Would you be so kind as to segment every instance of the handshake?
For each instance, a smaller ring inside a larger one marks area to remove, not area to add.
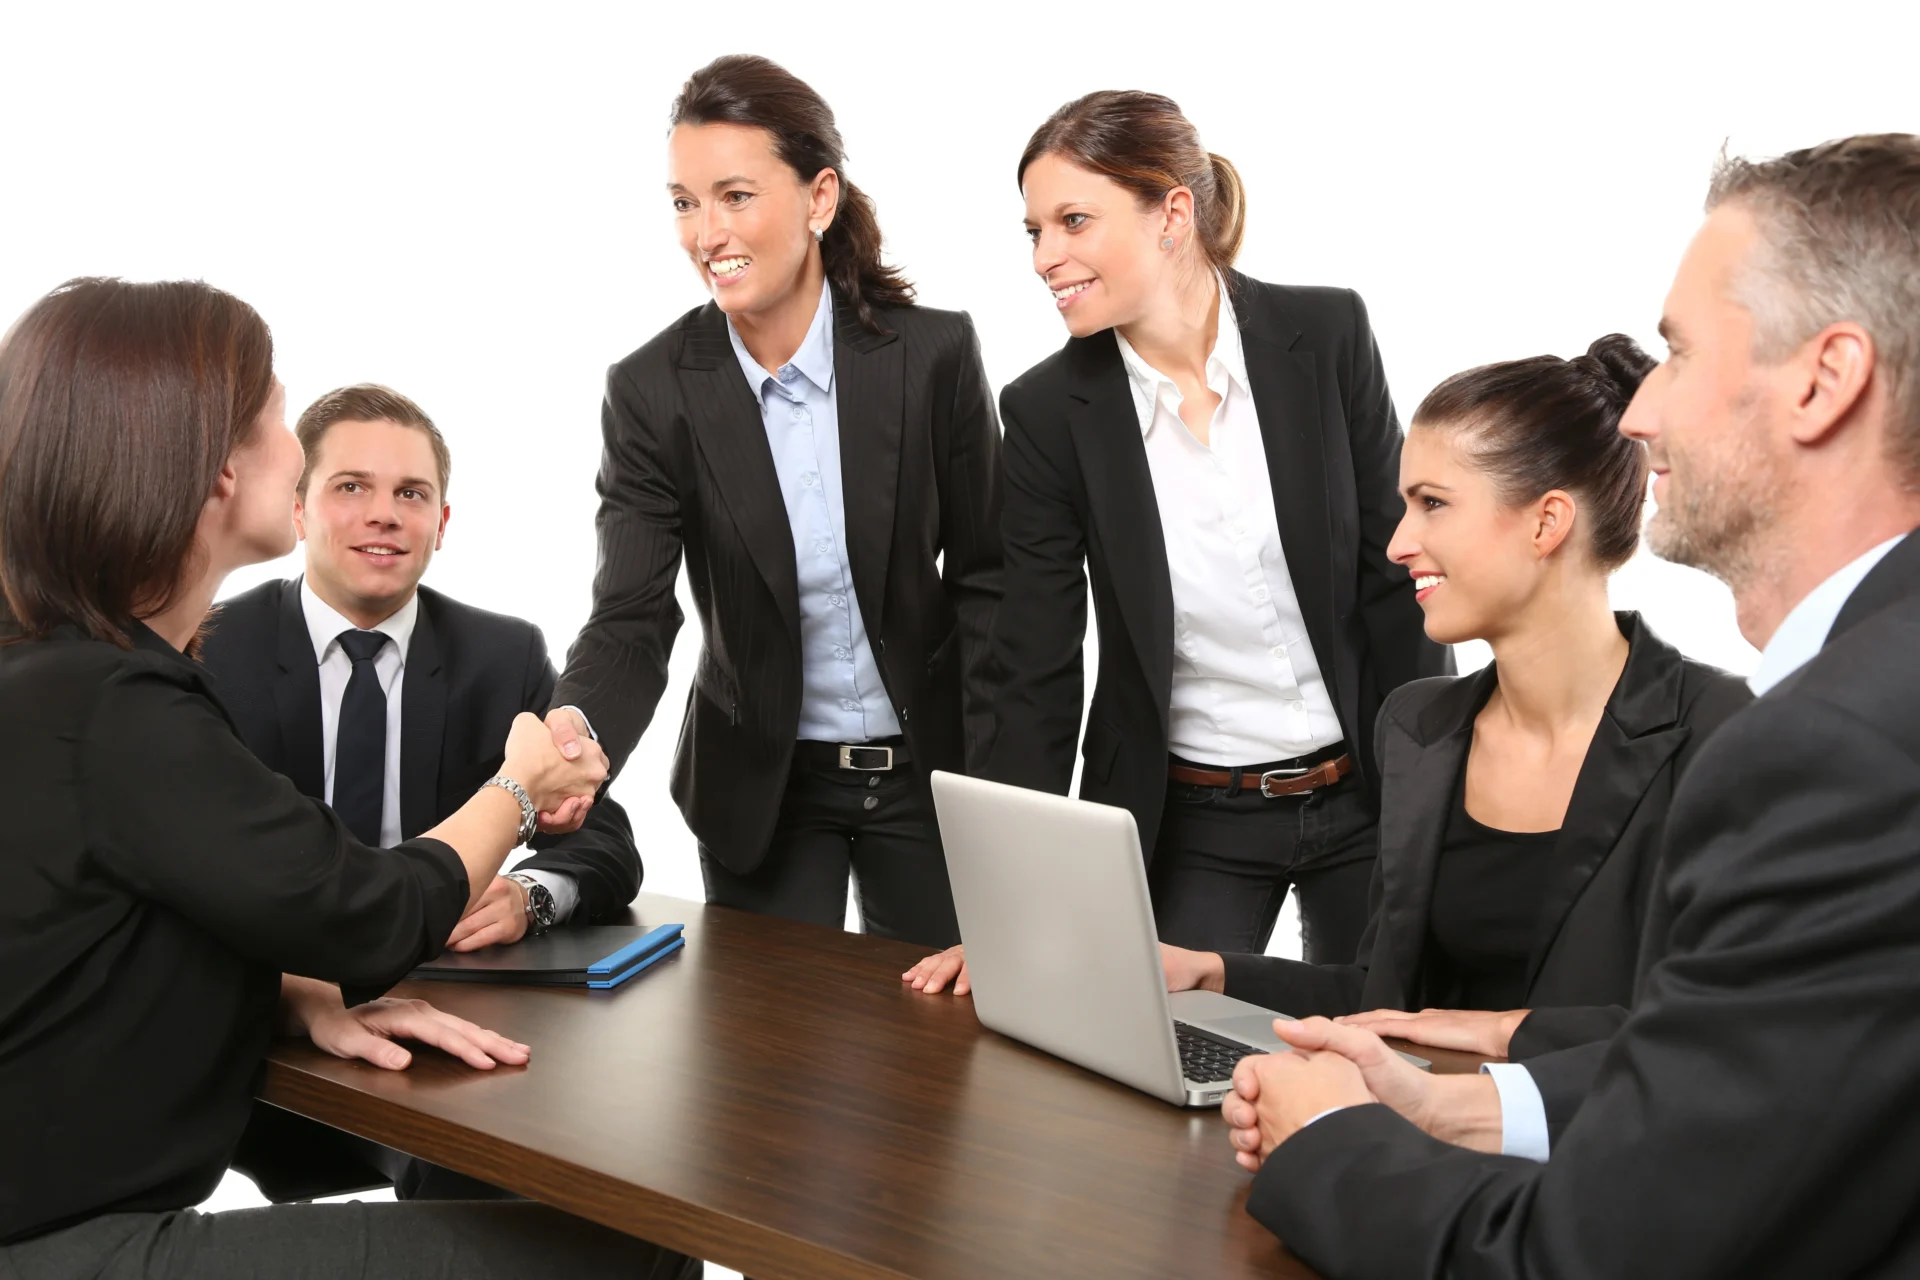
[[[549,712],[544,722],[528,713],[517,715],[510,731],[501,772],[521,785],[540,812],[540,830],[548,834],[565,834],[579,829],[610,771],[607,755],[595,740],[582,714],[572,707],[560,707]]]

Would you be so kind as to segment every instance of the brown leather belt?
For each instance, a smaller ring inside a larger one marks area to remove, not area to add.
[[[1309,766],[1273,769],[1263,772],[1254,771],[1205,769],[1175,764],[1169,766],[1169,780],[1186,785],[1230,789],[1237,784],[1240,790],[1256,790],[1269,799],[1301,794],[1331,785],[1351,773],[1354,767],[1350,753]]]

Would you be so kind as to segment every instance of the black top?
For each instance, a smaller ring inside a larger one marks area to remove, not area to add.
[[[467,802],[487,779],[499,772],[513,718],[523,711],[543,717],[552,705],[556,676],[540,629],[528,622],[464,604],[423,586],[401,691],[400,834],[408,839],[436,826]],[[285,774],[309,797],[324,799],[323,736],[318,673],[298,579],[270,581],[222,603],[212,616],[201,654],[203,665],[243,740],[273,771]],[[629,820],[622,807],[603,791],[578,832],[535,836],[521,870],[551,870],[573,876],[580,897],[569,924],[594,924],[619,916],[637,893],[644,872]]]
[[[592,612],[572,647],[553,700],[585,710],[617,773],[647,727],[667,682],[669,655],[682,620],[674,589],[683,562],[703,636],[669,785],[688,825],[707,853],[738,874],[757,867],[769,848],[797,737],[803,680],[794,542],[759,404],[731,346],[725,316],[710,302],[683,317],[609,370],[603,408],[597,567]],[[989,667],[988,633],[1001,593],[1000,434],[974,328],[966,314],[913,306],[875,309],[885,333],[872,333],[837,296],[833,358],[848,553],[854,588],[878,668],[922,784],[931,769],[966,772],[984,756],[993,731],[995,683]]]
[[[1429,991],[1436,1007],[1499,1010],[1524,1007],[1528,964],[1537,930],[1540,905],[1554,871],[1554,853],[1559,831],[1510,832],[1483,825],[1466,812],[1464,772],[1448,822],[1434,880],[1428,942]]]
[[[993,632],[993,654],[1005,681],[996,703],[998,725],[986,777],[1065,794],[1073,776],[1076,743],[1084,758],[1081,797],[1129,809],[1146,856],[1151,859],[1165,800],[1175,626],[1163,528],[1134,401],[1113,332],[1104,331],[1069,342],[1004,388],[1006,500],[1003,528],[1006,591]],[[1351,290],[1275,285],[1228,272],[1285,558],[1307,635],[1359,772],[1370,787],[1376,780],[1370,746],[1380,702],[1395,686],[1453,670],[1448,650],[1427,637],[1411,577],[1385,554],[1404,509],[1398,490],[1401,431],[1364,304]],[[1084,695],[1083,655],[1089,583],[1099,634],[1097,678],[1090,705]]]
[[[1734,1276],[1912,1277],[1920,1274],[1920,1106],[1920,697],[1920,538],[1908,535],[1854,588],[1818,655],[1753,703],[1707,743],[1672,797],[1645,972],[1625,1024],[1595,1059],[1588,1090],[1545,1164],[1476,1152],[1429,1137],[1383,1106],[1353,1107],[1325,1117],[1277,1147],[1255,1179],[1245,1206],[1321,1275],[1347,1277],[1469,1275],[1485,1280],[1608,1275],[1694,1280]]]
[[[1547,870],[1497,890],[1512,911],[1529,915],[1520,997],[1490,1007],[1535,1009],[1629,1004],[1667,813],[1674,787],[1718,726],[1753,700],[1744,680],[1685,658],[1630,612],[1615,616],[1629,647],[1627,659],[1582,762]],[[1298,1016],[1449,1006],[1446,978],[1427,962],[1441,906],[1435,902],[1438,871],[1477,717],[1498,683],[1493,664],[1467,677],[1416,681],[1394,692],[1383,708],[1378,731],[1382,793],[1379,852],[1371,892],[1372,917],[1351,965],[1310,965],[1278,957],[1227,955],[1226,994]],[[1497,892],[1490,879],[1479,893]]]
[[[0,646],[0,805],[9,825],[0,860],[0,1096],[8,1107],[0,1141],[0,1242],[19,1240],[108,1212],[179,1209],[202,1201],[219,1182],[251,1108],[253,1087],[272,1031],[281,972],[383,987],[441,948],[468,900],[468,874],[450,846],[423,838],[384,851],[359,844],[332,812],[262,765],[239,739],[198,665],[140,626],[131,652],[64,628],[51,639]]]

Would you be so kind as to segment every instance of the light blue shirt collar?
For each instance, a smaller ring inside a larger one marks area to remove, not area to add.
[[[1758,666],[1747,682],[1757,697],[1765,694],[1819,653],[1845,603],[1868,573],[1896,546],[1910,535],[1904,534],[1879,544],[1822,582],[1789,612],[1763,650]]]
[[[768,378],[778,382],[790,382],[793,376],[803,376],[822,392],[831,393],[833,380],[833,305],[830,285],[823,280],[820,302],[806,336],[792,358],[778,372],[768,373],[753,359],[730,319],[727,323],[729,338],[737,359],[756,395],[761,394]]]

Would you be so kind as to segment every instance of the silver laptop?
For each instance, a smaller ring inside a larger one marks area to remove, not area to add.
[[[1207,991],[1167,993],[1137,831],[1129,811],[935,770],[931,783],[978,1015],[985,1026],[1176,1105],[1211,1106],[1226,1097],[1235,1063],[1248,1054],[1285,1051],[1271,1024],[1284,1015]]]

